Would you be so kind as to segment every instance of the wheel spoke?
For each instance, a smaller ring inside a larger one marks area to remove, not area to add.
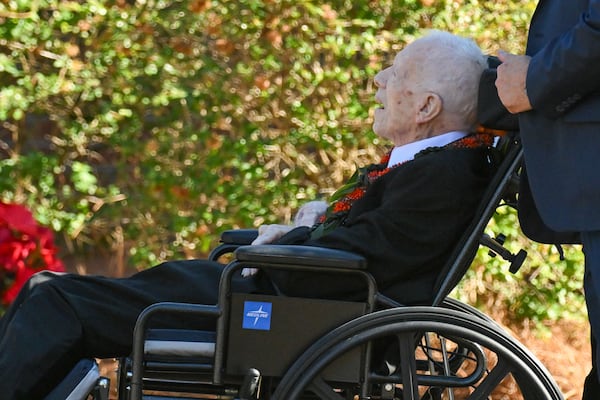
[[[344,398],[334,390],[334,388],[328,384],[318,375],[311,383],[309,390],[316,394],[320,399],[327,400],[344,400]]]
[[[418,399],[418,385],[416,377],[416,369],[415,346],[414,336],[411,331],[397,335],[400,350],[401,370],[403,393],[404,400],[409,400]]]
[[[469,396],[468,400],[480,400],[487,399],[493,391],[508,375],[510,371],[508,366],[502,358],[500,358],[496,365],[478,386],[473,393]]]

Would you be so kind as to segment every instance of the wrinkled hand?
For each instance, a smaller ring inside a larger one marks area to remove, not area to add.
[[[510,113],[514,114],[531,110],[532,108],[526,89],[526,81],[529,64],[531,58],[529,56],[512,54],[501,50],[498,55],[501,62],[497,69],[497,78],[495,82],[500,100]]]
[[[250,244],[256,245],[272,243],[283,236],[295,227],[304,226],[313,226],[321,216],[325,214],[328,204],[323,201],[310,201],[301,207],[295,217],[293,225],[278,225],[280,224],[263,225],[258,228],[258,237]],[[258,268],[242,268],[241,275],[245,277],[254,275],[258,272]]]
[[[318,220],[326,212],[328,205],[325,201],[310,201],[302,206],[299,210],[295,217],[294,222],[294,227],[305,226],[313,226]]]
[[[250,244],[255,245],[268,244],[273,242],[280,238],[295,227],[291,225],[269,224],[271,225],[261,225],[258,229],[258,237]]]
[[[268,244],[273,242],[280,238],[295,227],[291,225],[286,225],[272,224],[270,225],[261,225],[258,229],[258,235],[256,239],[250,245],[255,245]],[[241,272],[242,276],[246,277],[254,275],[258,272],[258,268],[243,268]]]

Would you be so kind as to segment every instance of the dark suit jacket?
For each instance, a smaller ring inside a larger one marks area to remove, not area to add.
[[[524,232],[534,239],[545,242],[571,242],[573,237],[569,232],[600,230],[600,0],[540,0],[531,23],[526,53],[532,57],[527,77],[527,92],[533,107],[533,111],[522,113],[519,118],[528,179],[521,190],[522,202],[520,217]]]
[[[282,238],[278,243],[301,244],[348,250],[367,257],[369,270],[374,276],[381,292],[405,304],[429,302],[432,296],[432,286],[464,230],[471,220],[495,167],[490,163],[487,149],[448,149],[427,153],[394,169],[373,183],[362,198],[355,202],[345,224],[316,240],[310,238],[309,228],[297,228]],[[364,290],[355,281],[339,277],[315,278],[314,274],[286,273],[270,273],[279,288],[288,295],[302,294],[323,297],[353,294]]]

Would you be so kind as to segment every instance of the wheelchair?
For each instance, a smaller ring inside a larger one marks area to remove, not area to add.
[[[514,254],[504,247],[502,238],[492,238],[484,232],[498,206],[515,206],[522,155],[518,132],[505,132],[496,143],[500,167],[489,184],[472,223],[464,233],[436,283],[434,300],[429,305],[405,306],[379,293],[363,257],[344,251],[311,247],[279,245],[249,245],[258,233],[254,230],[224,231],[220,244],[208,257],[213,260],[229,255],[232,260],[223,268],[217,305],[158,303],[147,307],[139,316],[135,328],[131,355],[120,360],[117,385],[119,400],[164,399],[301,400],[387,400],[497,399],[558,400],[564,397],[550,374],[534,355],[490,318],[473,307],[448,297],[470,266],[481,245],[510,263],[510,272],[516,272],[527,257],[523,249]],[[231,277],[244,267],[256,267],[268,269],[323,272],[354,275],[364,281],[367,292],[364,298],[353,300],[321,299],[236,293],[231,290]],[[189,317],[215,318],[216,331],[199,331],[184,329],[152,329],[152,317],[165,313]],[[46,399],[108,399],[108,382],[97,374],[83,388],[84,395],[52,394]],[[91,369],[89,359],[72,378],[81,387],[83,371]]]

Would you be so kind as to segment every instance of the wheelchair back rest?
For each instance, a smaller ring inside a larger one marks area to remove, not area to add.
[[[364,314],[366,310],[366,303],[343,301],[233,293],[231,299],[231,309],[227,342],[226,369],[227,375],[242,376],[251,368],[255,368],[264,376],[280,377],[303,352],[325,334],[344,323]],[[345,382],[354,382],[358,379],[362,354],[359,348],[331,364],[324,376],[330,380]]]
[[[516,187],[515,183],[521,163],[522,155],[522,149],[518,134],[518,118],[508,112],[499,99],[495,85],[496,73],[496,68],[499,63],[498,59],[494,57],[488,57],[489,68],[484,71],[480,80],[478,103],[478,117],[481,129],[498,133],[498,140],[495,146],[497,158],[498,169],[488,186],[472,221],[461,238],[452,255],[442,271],[434,288],[435,296],[433,300],[433,305],[439,305],[463,277],[473,260],[479,247],[480,240],[489,221],[492,217],[497,207],[503,199],[516,197]]]

